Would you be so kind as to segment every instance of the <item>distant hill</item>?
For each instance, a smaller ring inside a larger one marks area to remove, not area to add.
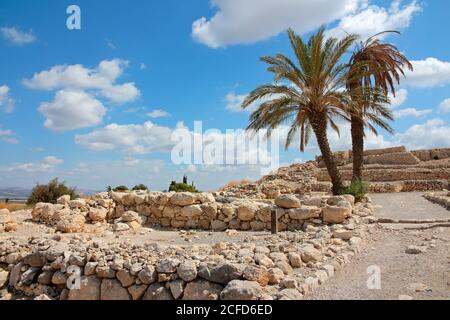
[[[11,200],[26,200],[29,196],[31,192],[31,189],[14,187],[0,187],[0,200],[6,199],[7,198]],[[98,192],[100,192],[96,190],[82,189],[77,189],[77,193],[81,195],[90,195]]]

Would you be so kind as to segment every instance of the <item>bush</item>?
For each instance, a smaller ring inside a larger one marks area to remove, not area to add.
[[[354,196],[357,202],[361,201],[363,197],[367,194],[370,188],[370,186],[368,182],[362,181],[352,181],[350,185],[344,188],[342,194],[349,194]]]
[[[199,190],[194,186],[194,182],[192,182],[189,186],[187,176],[183,176],[183,182],[179,183],[175,182],[177,181],[172,181],[169,187],[169,192],[186,192],[199,193]]]
[[[145,191],[148,190],[147,186],[146,186],[143,184],[139,184],[135,186],[131,189],[134,191],[143,190]]]
[[[66,195],[70,195],[72,199],[77,198],[76,192],[76,188],[67,187],[64,182],[59,182],[57,177],[48,183],[43,185],[37,184],[32,190],[27,202],[30,206],[31,205],[41,202],[50,203],[56,203],[56,200],[61,196]]]
[[[118,192],[124,192],[129,190],[127,186],[121,185],[116,187],[113,190],[113,191]]]

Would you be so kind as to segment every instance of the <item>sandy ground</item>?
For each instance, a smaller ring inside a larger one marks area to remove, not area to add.
[[[425,230],[404,230],[409,225],[378,225],[370,236],[361,253],[357,256],[331,279],[314,292],[306,296],[305,299],[332,299],[336,300],[349,299],[363,299],[368,300],[375,299],[396,300],[403,296],[407,296],[414,299],[450,299],[450,228],[436,228]],[[450,218],[450,211],[421,197],[421,193],[401,193],[397,194],[377,194],[371,196],[377,206],[376,216],[385,218],[404,219],[417,219]],[[367,282],[370,276],[367,269],[373,266],[378,266],[381,274],[381,289],[368,289]],[[426,252],[418,254],[406,254],[405,250],[410,245],[427,246]]]

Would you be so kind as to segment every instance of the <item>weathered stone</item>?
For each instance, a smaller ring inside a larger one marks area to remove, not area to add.
[[[98,207],[100,208],[90,208],[89,213],[89,218],[93,221],[103,221],[106,219],[108,212],[108,210],[102,207]]]
[[[114,226],[114,231],[120,232],[121,231],[125,231],[130,229],[130,226],[129,225],[125,223],[122,223],[118,222],[120,223],[115,223]]]
[[[330,206],[328,205],[322,209],[323,221],[329,223],[338,224],[342,223],[346,220],[345,219],[349,217],[351,212],[351,208],[345,207]]]
[[[0,288],[2,288],[7,282],[9,273],[6,271],[0,270]]]
[[[243,276],[244,280],[254,281],[258,282],[261,286],[266,286],[269,282],[269,275],[267,269],[267,268],[260,266],[248,266],[244,269]]]
[[[116,274],[117,279],[119,280],[123,287],[128,287],[132,285],[134,283],[135,279],[128,271],[121,269],[123,270],[119,270]]]
[[[155,282],[157,278],[157,274],[155,269],[153,266],[147,265],[138,273],[138,277],[141,282],[148,285],[149,284],[151,284]]]
[[[121,217],[122,221],[125,222],[139,221],[139,214],[137,212],[131,211],[126,211]]]
[[[222,231],[226,230],[228,226],[225,222],[219,220],[215,220],[211,222],[211,229],[215,231]]]
[[[280,269],[287,275],[292,273],[293,271],[292,267],[291,266],[287,261],[283,260],[279,260],[275,262],[275,266]]]
[[[268,270],[269,278],[269,284],[271,285],[275,285],[280,283],[284,277],[284,273],[281,269],[277,268],[272,268]]]
[[[196,195],[192,193],[180,192],[182,193],[176,193],[172,195],[170,199],[170,203],[180,206],[186,206],[194,204],[196,200]]]
[[[289,210],[289,215],[291,219],[298,220],[306,220],[315,218],[319,217],[321,213],[321,209],[317,207],[309,206],[302,206],[301,208],[293,209]]]
[[[345,240],[350,240],[351,237],[352,239],[353,232],[350,230],[345,230],[341,229],[333,232],[333,237]]]
[[[295,208],[299,208],[301,207],[301,203],[300,200],[294,195],[287,194],[279,196],[275,200],[275,204],[280,207],[283,208],[288,209]]]
[[[67,280],[67,275],[59,271],[57,271],[53,274],[51,282],[57,285],[66,284]]]
[[[57,198],[57,199],[56,203],[59,204],[64,205],[68,205],[69,202],[71,198],[70,195],[64,195]]]
[[[234,264],[226,262],[214,267],[210,271],[210,278],[207,280],[221,284],[226,284],[231,281],[236,279],[240,279],[242,276],[244,267],[241,265]]]
[[[52,283],[53,272],[51,271],[43,271],[38,277],[37,282],[44,285],[48,285]],[[1,280],[0,283],[1,284]],[[1,285],[0,286],[1,288]]]
[[[115,270],[108,266],[97,266],[96,271],[97,276],[100,278],[106,278],[110,279],[115,278],[116,272]]]
[[[190,205],[182,208],[181,212],[181,216],[186,218],[191,219],[197,218],[201,216],[203,212],[200,205]]]
[[[301,300],[303,299],[303,295],[296,289],[292,288],[287,288],[280,291],[277,296],[278,298],[278,300]]]
[[[97,277],[93,275],[94,276],[83,276],[81,279],[81,284],[80,289],[72,289],[69,291],[68,300],[100,300],[100,281]]]
[[[139,300],[142,298],[146,291],[148,287],[147,285],[133,285],[129,287],[128,286],[128,291],[132,298],[132,300]]]
[[[263,293],[261,287],[259,283],[255,281],[237,280],[233,280],[229,282],[220,295],[221,300],[256,300],[261,297],[262,293]]]
[[[142,299],[143,300],[173,300],[173,297],[169,290],[165,288],[162,284],[158,283],[154,283],[149,286],[145,294]]]
[[[177,269],[178,276],[183,280],[187,282],[193,281],[197,276],[197,268],[193,260],[186,260],[179,265]]]
[[[123,288],[119,282],[120,281],[118,281],[114,279],[103,279],[101,285],[101,295],[100,299],[103,300],[130,300],[130,296],[127,290],[128,289]]]
[[[293,252],[289,252],[287,255],[290,263],[293,268],[299,268],[303,266],[303,263],[301,257],[298,253]]]
[[[156,266],[156,271],[160,273],[173,273],[177,271],[177,267],[179,266],[180,262],[179,260],[168,258],[169,259],[164,259],[159,262]]]
[[[31,266],[32,267],[41,267],[45,265],[47,261],[47,260],[43,253],[39,252],[35,252],[33,253],[28,255],[24,258],[23,262],[26,264]]]
[[[218,300],[221,292],[223,288],[221,285],[204,280],[198,279],[187,284],[184,290],[183,300]]]
[[[12,221],[12,218],[10,213],[8,209],[0,209],[0,224],[4,224],[8,223]]]
[[[311,245],[312,246],[306,246],[302,247],[300,252],[302,260],[306,263],[311,262],[317,262],[322,261],[323,257],[321,252],[320,251],[316,249]]]
[[[257,209],[258,211],[258,206],[254,203],[250,202],[246,202],[242,204],[237,208],[237,214],[238,218],[242,221],[251,221],[255,216]]]
[[[77,209],[86,206],[86,201],[83,199],[76,199],[74,200],[70,200],[68,204],[71,209]]]
[[[171,292],[174,299],[179,299],[183,293],[184,289],[184,281],[179,279],[177,280],[176,280],[169,282],[169,287]]]
[[[98,262],[87,262],[84,269],[84,274],[87,276],[92,275],[96,273],[96,268],[98,264]]]

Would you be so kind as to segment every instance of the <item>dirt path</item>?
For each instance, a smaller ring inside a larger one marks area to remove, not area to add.
[[[346,299],[377,299],[398,300],[402,295],[415,299],[450,299],[450,228],[435,228],[422,231],[412,230],[396,229],[389,225],[376,225],[361,253],[357,256],[331,279],[314,292],[306,296],[305,299],[333,299],[337,300]],[[399,194],[380,194],[372,196],[375,205],[383,207],[377,207],[376,216],[381,217],[387,217],[397,219],[415,219],[450,218],[450,212],[440,206],[427,201],[417,193],[403,193]],[[381,273],[381,289],[368,289],[367,282],[369,277],[368,268],[372,266],[378,266]],[[419,254],[406,254],[405,249],[411,245],[426,247],[426,251]]]

